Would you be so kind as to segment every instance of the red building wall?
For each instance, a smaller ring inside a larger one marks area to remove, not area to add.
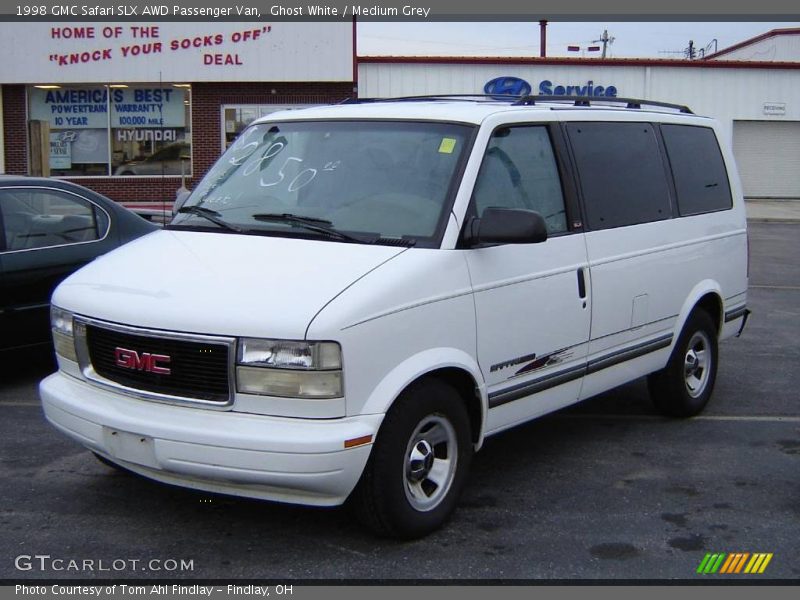
[[[222,136],[221,106],[229,104],[319,104],[339,102],[353,96],[353,82],[283,82],[279,83],[260,82],[256,83],[197,83],[192,85],[191,102],[193,176],[186,181],[190,190],[219,156]],[[99,192],[117,201],[172,201],[180,184],[180,177],[105,177],[101,178],[66,178]],[[26,107],[25,85],[3,85],[3,112],[6,173],[24,175],[28,173]]]
[[[3,119],[5,170],[6,174],[27,175],[27,116],[25,86],[21,85],[2,85]]]

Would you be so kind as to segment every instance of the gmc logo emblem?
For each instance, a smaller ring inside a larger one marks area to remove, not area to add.
[[[134,350],[117,347],[115,349],[115,360],[116,366],[131,370],[143,371],[157,374],[170,375],[171,371],[169,367],[163,365],[171,363],[171,357],[167,355],[144,353],[141,354]]]

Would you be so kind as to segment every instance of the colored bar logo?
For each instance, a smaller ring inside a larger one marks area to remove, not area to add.
[[[773,556],[773,553],[755,553],[739,552],[737,553],[707,553],[696,570],[697,574],[762,574],[766,569]]]

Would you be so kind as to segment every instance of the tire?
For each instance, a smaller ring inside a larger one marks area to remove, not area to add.
[[[666,367],[661,371],[651,374],[648,378],[648,388],[655,407],[662,415],[683,418],[697,415],[704,409],[712,394],[716,378],[718,359],[717,330],[711,317],[703,309],[696,309],[689,317],[681,333]]]
[[[361,522],[378,535],[403,539],[419,538],[441,527],[453,512],[467,476],[473,452],[470,423],[464,402],[455,389],[441,380],[428,378],[412,384],[396,401],[384,420],[364,472],[350,500],[351,507]]]

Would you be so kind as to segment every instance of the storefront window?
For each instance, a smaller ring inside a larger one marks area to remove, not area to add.
[[[128,86],[120,85],[80,87],[33,86],[28,91],[30,120],[44,121],[49,127],[49,163],[51,176],[98,176],[117,175],[134,176],[191,175],[190,89],[185,84],[146,85]]]
[[[278,111],[304,108],[308,108],[315,105],[308,104],[298,105],[285,105],[270,104],[266,105],[227,105],[222,107],[222,120],[224,128],[222,150],[227,149],[230,145],[238,136],[240,132],[256,119]]]

